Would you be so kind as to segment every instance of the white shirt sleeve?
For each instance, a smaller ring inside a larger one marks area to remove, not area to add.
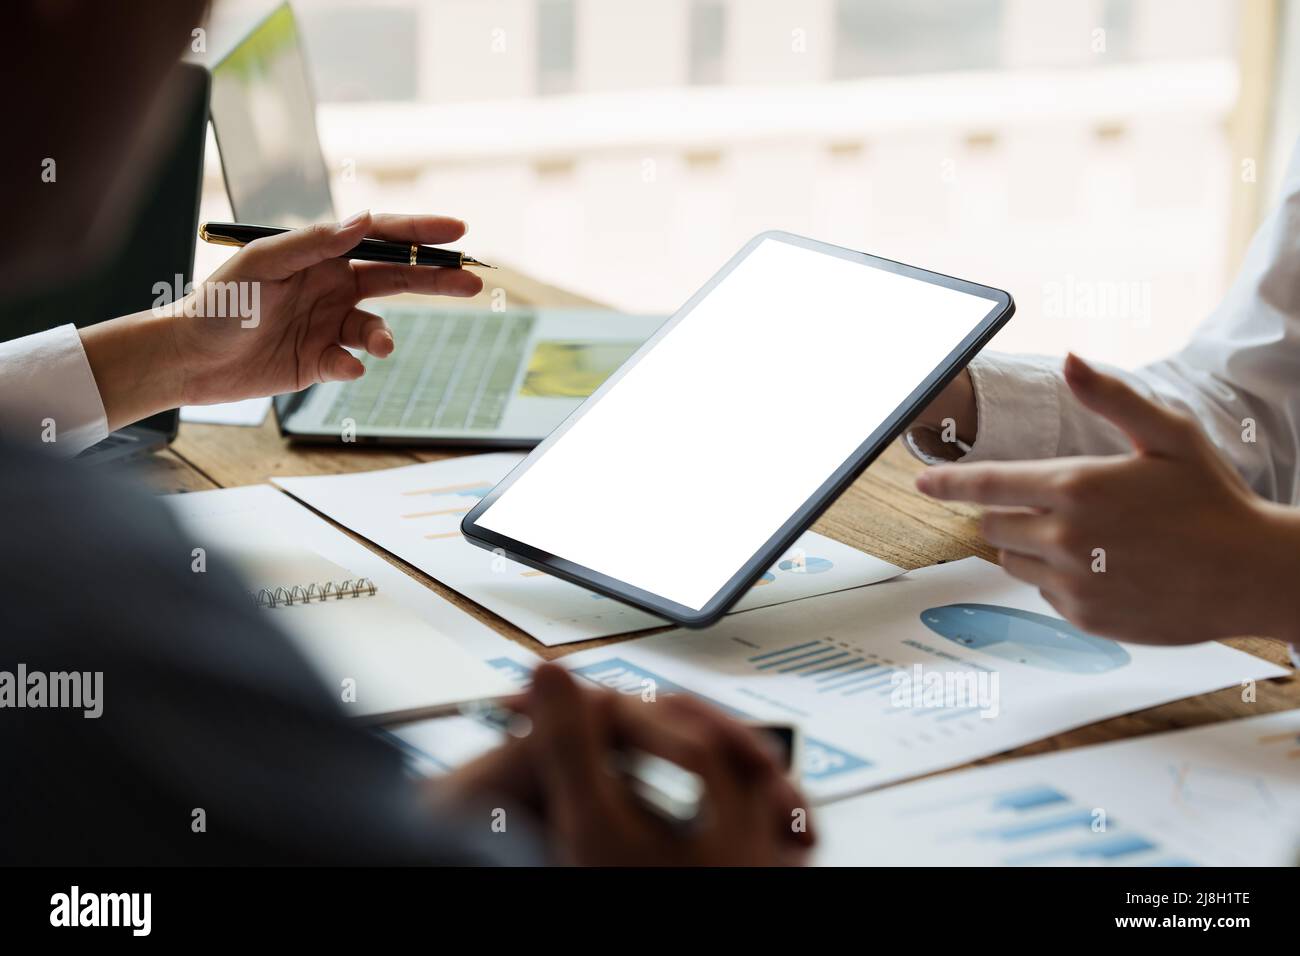
[[[1281,200],[1257,231],[1240,270],[1224,300],[1178,354],[1130,373],[1097,366],[1123,379],[1147,397],[1194,415],[1220,450],[1259,494],[1280,503],[1300,503],[1300,153],[1297,149],[1286,173]],[[970,364],[978,414],[976,439],[964,461],[1120,453],[1131,447],[1120,431],[1076,402],[1064,380],[1059,358],[1011,356],[988,353]]]
[[[106,415],[95,379],[76,328],[70,324],[42,332],[0,343],[0,435],[17,444],[44,445],[60,457],[71,457],[108,435]]]

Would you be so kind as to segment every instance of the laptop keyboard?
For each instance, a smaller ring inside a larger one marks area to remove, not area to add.
[[[361,379],[343,386],[325,418],[325,426],[338,426],[349,417],[361,427],[443,430],[492,430],[499,425],[527,348],[536,316],[527,312],[446,311],[391,308],[384,314],[398,345],[392,357],[381,360],[365,354],[358,356],[368,370]]]

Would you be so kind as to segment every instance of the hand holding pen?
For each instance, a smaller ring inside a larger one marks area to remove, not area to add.
[[[179,405],[205,404],[287,393],[320,382],[357,380],[366,370],[356,352],[383,359],[394,352],[395,340],[382,317],[358,306],[364,300],[404,293],[466,297],[480,293],[483,281],[472,271],[457,266],[478,263],[461,256],[452,267],[410,267],[411,248],[458,241],[467,228],[461,220],[445,216],[371,214],[368,210],[341,222],[319,223],[303,229],[276,232],[250,242],[189,293],[144,312],[89,326],[80,333],[104,403],[110,430]],[[395,261],[351,261],[351,255],[369,236],[406,249],[406,259]],[[432,248],[443,256],[461,254]]]
[[[444,249],[418,243],[369,238],[363,238],[356,246],[341,254],[338,258],[372,262],[405,264],[411,266],[421,266],[451,268],[478,267],[491,269],[495,267],[457,251]],[[237,223],[210,222],[201,224],[199,231],[200,238],[209,243],[242,247],[257,240],[290,232],[287,228]]]

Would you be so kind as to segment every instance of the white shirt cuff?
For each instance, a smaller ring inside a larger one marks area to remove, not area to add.
[[[958,439],[951,442],[945,442],[941,432],[926,426],[913,426],[903,433],[904,445],[911,454],[925,464],[930,465],[949,463],[961,460],[964,455],[969,452],[970,447]]]
[[[975,395],[977,412],[976,437],[969,452],[960,461],[1035,459],[1055,457],[1058,453],[1061,429],[1061,403],[1060,390],[1064,385],[1060,359],[1032,356],[1014,356],[990,353],[974,358],[969,367]]]
[[[69,324],[46,331],[0,343],[0,434],[18,444],[45,446],[58,457],[71,457],[108,435],[106,414],[93,374],[76,328]]]

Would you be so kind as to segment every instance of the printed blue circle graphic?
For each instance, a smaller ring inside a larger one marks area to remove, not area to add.
[[[930,630],[950,641],[1006,660],[1053,671],[1080,674],[1104,673],[1127,665],[1131,659],[1127,651],[1116,642],[1084,633],[1062,619],[1011,607],[980,604],[954,604],[927,609],[921,613],[920,619]]]
[[[777,564],[778,570],[797,573],[817,574],[830,570],[834,565],[831,560],[812,556],[804,558],[801,569],[795,559],[784,559]]]

